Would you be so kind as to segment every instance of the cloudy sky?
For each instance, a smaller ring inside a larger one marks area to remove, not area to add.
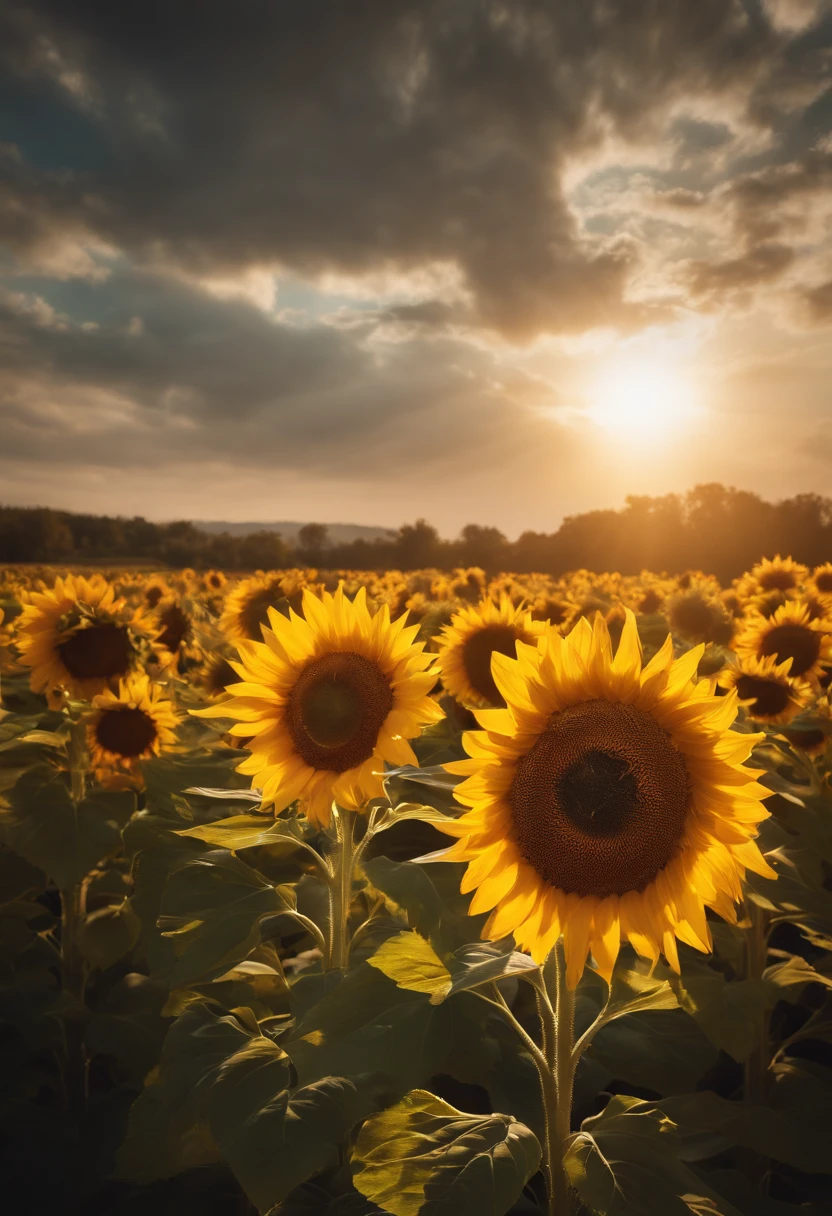
[[[0,501],[166,518],[310,519],[394,525],[423,514],[450,536],[468,521],[551,531],[566,513],[621,504],[627,493],[663,493],[717,480],[776,498],[805,491],[832,492],[832,5],[811,0],[203,0],[4,0],[0,23]]]

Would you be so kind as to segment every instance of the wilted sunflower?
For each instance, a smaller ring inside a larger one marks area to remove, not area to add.
[[[533,643],[543,630],[545,625],[533,620],[530,612],[521,607],[515,608],[507,596],[501,596],[499,603],[487,598],[475,606],[465,606],[453,615],[449,624],[444,627],[438,639],[438,661],[442,682],[447,692],[463,703],[479,707],[501,706],[505,703],[492,675],[491,658],[494,652],[514,658],[517,642]]]
[[[74,697],[88,699],[131,671],[140,659],[139,645],[155,635],[156,628],[150,619],[128,608],[124,601],[116,598],[113,587],[98,575],[88,579],[70,574],[64,578],[56,577],[53,589],[32,592],[15,622],[17,643],[22,663],[31,669],[30,686],[34,692],[45,692],[51,697],[59,687]]]
[[[774,724],[789,722],[808,702],[811,697],[811,688],[807,681],[799,678],[792,680],[790,676],[791,659],[778,663],[777,656],[772,654],[763,658],[747,657],[741,659],[722,673],[719,679],[720,686],[725,689],[736,689],[739,701],[745,707],[752,718]]]
[[[146,675],[137,673],[119,681],[118,694],[108,690],[93,698],[92,705],[95,712],[87,727],[87,738],[93,770],[106,782],[115,770],[136,775],[139,761],[160,754],[163,747],[174,743],[177,719],[172,702],[162,698],[162,689],[152,685]]]
[[[816,684],[823,673],[825,665],[832,663],[832,620],[813,620],[808,607],[799,601],[790,601],[776,610],[772,617],[766,619],[760,615],[750,616],[734,647],[739,658],[775,656],[778,663],[791,659],[789,674],[792,679],[804,678]]]
[[[368,800],[383,794],[382,778],[385,761],[395,765],[418,763],[408,740],[444,715],[429,694],[436,678],[422,644],[413,642],[419,626],[405,627],[405,616],[391,623],[386,605],[371,618],[363,587],[351,603],[340,587],[334,596],[324,591],[319,598],[307,589],[303,596],[303,618],[292,611],[288,618],[271,608],[263,642],[239,642],[240,663],[231,664],[244,682],[228,686],[229,699],[200,711],[199,715],[236,718],[231,734],[249,738],[250,755],[238,768],[263,789],[263,800],[278,812],[299,798],[310,821],[327,825],[333,799],[346,809],[361,809]]]
[[[256,575],[240,581],[226,597],[220,621],[220,627],[228,640],[235,644],[241,641],[260,641],[262,637],[261,629],[269,624],[269,609],[276,609],[286,615],[291,607],[297,612],[301,609],[303,585],[299,579],[286,577],[282,575]]]
[[[744,763],[760,736],[729,731],[737,712],[736,693],[711,697],[709,681],[693,681],[703,648],[696,647],[674,662],[670,637],[644,670],[634,615],[629,611],[615,658],[605,623],[598,617],[593,628],[583,620],[566,639],[550,630],[537,648],[522,646],[516,661],[496,654],[492,668],[508,707],[476,713],[483,730],[463,736],[470,759],[446,766],[468,778],[456,789],[456,798],[470,810],[442,829],[461,838],[441,856],[470,863],[460,889],[475,892],[469,910],[472,915],[493,909],[482,935],[494,941],[512,932],[518,945],[540,963],[563,933],[569,986],[575,988],[590,949],[603,976],[609,980],[622,940],[628,939],[640,955],[656,960],[661,952],[678,971],[677,938],[702,951],[712,948],[705,905],[732,921],[746,868],[770,877],[774,875],[754,843],[758,823],[768,816],[760,800],[769,794]]]

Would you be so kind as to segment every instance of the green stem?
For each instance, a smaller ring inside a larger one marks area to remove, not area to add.
[[[745,1083],[744,1094],[746,1102],[753,1104],[765,1103],[770,1059],[770,1010],[767,1006],[761,1013],[753,1049],[745,1063]],[[767,911],[749,900],[746,905],[751,924],[746,931],[746,979],[761,980],[767,964],[769,924]]]
[[[572,1196],[569,1182],[563,1162],[570,1137],[575,1065],[573,1054],[575,1002],[574,993],[567,987],[564,945],[560,939],[544,965],[544,978],[550,1005],[554,1005],[555,1026],[552,1045],[548,1053],[549,1066],[555,1081],[556,1103],[552,1130],[549,1136],[548,1154],[551,1183],[550,1211],[558,1216],[565,1216],[572,1211]]]
[[[86,779],[89,760],[86,735],[86,725],[83,719],[73,723],[71,731],[69,757],[72,799],[77,803],[84,799],[86,792]]]
[[[349,919],[355,861],[355,844],[354,840],[355,812],[339,808],[333,808],[333,819],[336,830],[336,849],[333,856],[331,877],[329,884],[329,946],[328,969],[344,969],[348,966],[350,948]]]
[[[64,1071],[66,1098],[68,1107],[77,1117],[83,1111],[86,1101],[86,1060],[83,1040],[84,966],[77,942],[78,928],[85,916],[86,889],[84,882],[60,891],[61,905],[61,938],[60,947],[62,987],[67,1003],[65,1018],[66,1053]]]

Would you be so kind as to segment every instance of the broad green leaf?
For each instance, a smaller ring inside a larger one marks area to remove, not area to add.
[[[141,767],[146,786],[147,807],[154,812],[168,814],[174,811],[174,797],[195,786],[213,788],[227,786],[232,800],[236,789],[249,786],[249,780],[235,770],[241,759],[240,752],[234,749],[219,746],[210,751],[201,750],[189,755],[162,755],[142,763]]]
[[[195,981],[214,978],[245,958],[260,940],[260,922],[265,916],[291,908],[289,892],[273,886],[230,852],[218,849],[189,859],[170,875],[162,897],[159,926],[163,933],[172,935],[176,956],[165,971],[171,986],[187,985]]]
[[[796,1003],[806,984],[817,983],[832,990],[832,977],[818,971],[808,962],[800,956],[792,956],[766,968],[763,974],[763,980],[783,991],[779,994],[782,999],[791,1000]],[[792,989],[799,989],[797,996],[786,995]]]
[[[209,1130],[207,1106],[211,1088],[223,1063],[248,1043],[252,1034],[233,1015],[220,1015],[206,1005],[191,1005],[171,1026],[163,1046],[157,1077],[145,1088],[131,1107],[126,1138],[118,1156],[118,1176],[138,1182],[149,1182],[174,1175],[186,1169],[218,1160],[220,1155]]]
[[[669,982],[682,1008],[692,1016],[713,1044],[730,1055],[739,1063],[747,1059],[756,1044],[763,1012],[774,1005],[778,997],[776,985],[766,979],[729,981],[704,960],[686,951],[680,976],[671,975]]]
[[[320,857],[303,839],[299,825],[293,820],[275,820],[272,816],[254,815],[236,815],[229,818],[178,830],[176,836],[193,838],[234,851],[248,848],[273,845],[287,845],[291,848],[308,850],[320,863]]]
[[[644,1216],[653,1212],[666,1216],[689,1216],[693,1213],[717,1213],[721,1216],[740,1216],[736,1208],[707,1187],[679,1158],[676,1130],[670,1118],[656,1108],[631,1097],[612,1097],[602,1114],[585,1121],[569,1146],[564,1161],[569,1180],[587,1209],[598,1216]]]
[[[282,1043],[296,1066],[300,1084],[305,1085],[329,1075],[351,1078],[373,1073],[381,1074],[387,1081],[390,1101],[429,1081],[430,1077],[446,1069],[446,1064],[453,1053],[454,1001],[432,1006],[427,995],[402,989],[376,969],[363,963],[334,984],[330,977],[321,976],[299,981],[295,988],[306,987],[322,996],[300,1016],[290,1035]]]
[[[128,1086],[139,1093],[143,1088],[145,1079],[158,1062],[164,1038],[170,1024],[161,1014],[167,995],[167,984],[137,973],[131,972],[124,976],[110,989],[100,1007],[93,1012],[85,1030],[85,1041],[89,1055],[108,1056],[109,1066],[119,1081],[123,1079]]]
[[[353,1154],[353,1181],[358,1190],[394,1216],[416,1216],[423,1211],[445,1216],[503,1216],[520,1195],[527,1180],[538,1170],[542,1149],[533,1133],[510,1115],[472,1115],[461,1112],[427,1091],[416,1089],[395,1106],[364,1121]]]
[[[111,966],[126,955],[137,942],[140,930],[140,923],[128,899],[119,904],[108,906],[97,910],[87,916],[80,927],[78,935],[78,946],[84,958],[94,967],[104,970]]]
[[[398,987],[411,991],[430,994],[432,1003],[438,1003],[448,995],[452,986],[451,975],[428,941],[415,932],[404,932],[386,940],[379,949],[367,962],[396,983]]]
[[[338,1161],[338,1146],[345,1141],[352,1127],[380,1101],[370,1077],[361,1085],[341,1077],[327,1077],[308,1086],[292,1090],[292,1064],[284,1053],[271,1039],[253,1038],[221,1066],[208,1100],[208,1118],[212,1136],[252,1202],[263,1212],[282,1200],[296,1186]]]
[[[482,926],[487,918],[485,914],[478,916],[467,916],[468,897],[459,895],[459,883],[464,867],[451,864],[431,867],[430,873],[422,866],[412,862],[394,862],[383,856],[364,861],[363,866],[370,883],[401,908],[410,926],[433,943],[436,948],[451,953],[462,945],[479,940]]]
[[[651,1010],[669,1010],[678,1008],[679,1002],[670,983],[664,979],[641,970],[617,967],[613,975],[605,1017],[609,1020],[635,1012]]]
[[[430,806],[417,803],[401,803],[391,808],[388,813],[377,825],[374,830],[375,835],[385,831],[404,821],[415,821],[428,823],[440,826],[447,823],[451,817],[442,811]]]
[[[602,1027],[595,1037],[588,1053],[594,1061],[605,1069],[610,1077],[664,1096],[689,1092],[718,1061],[718,1052],[693,1019],[680,1009],[653,1009],[619,1017]]]
[[[82,879],[95,865],[120,845],[122,828],[135,809],[135,795],[131,792],[95,791],[76,805],[62,779],[48,766],[37,766],[20,777],[9,795],[10,809],[0,814],[0,831],[8,846],[32,864],[39,867],[62,889],[71,887]]]

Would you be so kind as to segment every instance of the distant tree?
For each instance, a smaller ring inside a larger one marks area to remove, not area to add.
[[[320,564],[323,551],[330,547],[330,538],[327,526],[319,523],[310,522],[300,528],[298,534],[299,547],[298,556],[315,567]]]
[[[423,519],[418,519],[414,524],[403,525],[399,530],[395,547],[399,567],[405,571],[435,565],[438,558],[440,543],[437,530]]]
[[[492,574],[505,567],[508,550],[506,536],[495,527],[468,524],[462,530],[459,543],[461,564],[468,566],[477,566]]]
[[[291,552],[280,534],[265,529],[239,539],[235,561],[236,567],[242,570],[251,570],[260,569],[267,570],[280,568],[289,564]]]

